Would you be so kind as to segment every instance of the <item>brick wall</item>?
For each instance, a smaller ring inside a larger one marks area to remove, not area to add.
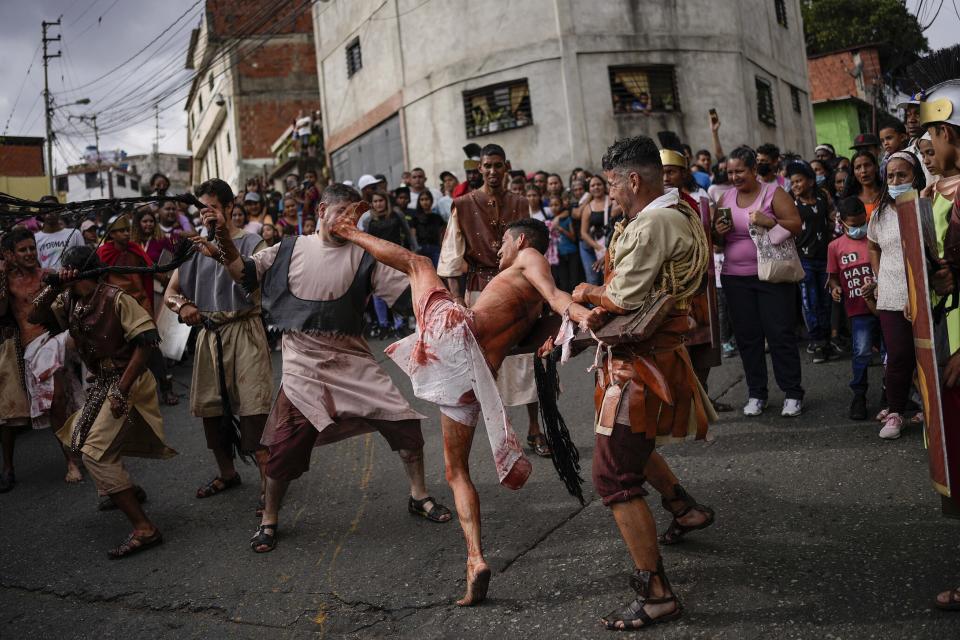
[[[207,0],[206,6],[207,18],[211,33],[214,37],[228,38],[253,32],[258,34],[273,33],[299,33],[312,34],[312,17],[310,9],[311,4],[302,0],[291,0],[281,3],[278,8],[273,8],[278,4],[273,0]],[[300,11],[295,20],[291,18],[295,11]]]
[[[241,59],[236,68],[240,83],[240,91],[257,90],[257,79],[291,80],[291,88],[304,88],[308,86],[318,90],[318,81],[315,48],[311,37],[300,36],[279,36],[272,39],[264,46]],[[271,83],[270,88],[277,88],[276,83]]]
[[[43,146],[10,143],[5,141],[0,143],[0,175],[15,177],[45,176],[44,168]]]
[[[310,95],[278,97],[269,95],[249,96],[237,101],[237,111],[240,133],[240,157],[244,159],[272,157],[271,146],[277,139],[295,120],[299,112],[307,114],[320,108],[319,98],[315,91]]]
[[[816,102],[854,97],[866,100],[871,99],[863,93],[862,87],[870,87],[881,74],[878,51],[874,48],[865,48],[838,52],[808,59],[808,73],[810,84],[811,101]],[[850,74],[856,66],[858,57],[862,64],[862,82],[858,83],[857,79]]]

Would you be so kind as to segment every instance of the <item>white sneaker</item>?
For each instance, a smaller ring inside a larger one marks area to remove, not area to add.
[[[896,439],[900,437],[903,426],[903,419],[898,413],[889,413],[887,416],[883,426],[879,433],[879,437],[883,439]]]
[[[802,414],[802,401],[799,399],[792,399],[788,398],[784,400],[781,416],[786,417],[796,417]]]
[[[767,401],[755,398],[749,398],[747,403],[743,409],[743,414],[746,416],[753,417],[761,415],[766,406],[766,402]]]

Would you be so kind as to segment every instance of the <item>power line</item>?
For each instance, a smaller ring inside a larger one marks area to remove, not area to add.
[[[77,35],[78,39],[83,35],[87,33],[92,27],[101,25],[103,17],[119,2],[119,0],[115,0],[98,18],[95,22],[93,22],[85,29],[79,34]]]
[[[146,87],[146,83],[136,87],[124,97],[112,101],[114,106],[104,111],[114,118],[113,122],[104,126],[105,131],[112,125],[111,131],[116,131],[147,119],[150,115],[128,122],[146,108],[161,104],[169,98],[176,96],[178,100],[182,97],[177,94],[190,87],[196,77],[192,75],[183,82],[169,89],[164,89],[138,102],[134,102],[141,94],[141,89]],[[262,38],[262,42],[240,54],[239,58],[228,64],[214,77],[220,77],[266,44],[273,35],[277,35],[287,23],[295,21],[313,0],[303,0],[287,19],[278,22],[275,29],[258,36],[253,34],[253,30],[239,32],[235,40],[218,52],[205,68],[212,68],[218,62],[247,44],[245,38]],[[257,13],[250,17],[245,26],[257,23],[260,13],[268,14],[289,0],[277,0],[270,4],[264,5]],[[173,104],[169,104],[160,110],[167,110]]]
[[[165,28],[156,36],[142,48],[120,63],[106,72],[94,79],[77,86],[75,90],[83,89],[90,86],[103,79],[108,77],[116,71],[120,69],[125,65],[131,62],[144,52],[185,17],[205,0],[198,0],[184,12],[172,23]]]
[[[42,45],[38,45],[34,52],[33,56],[27,70],[16,96],[3,129],[3,135],[6,135],[9,128],[10,123],[20,99],[39,52]]]
[[[81,19],[82,19],[85,14],[95,5],[100,1],[98,0],[93,0],[79,16],[70,22],[67,26],[71,26],[77,23]]]

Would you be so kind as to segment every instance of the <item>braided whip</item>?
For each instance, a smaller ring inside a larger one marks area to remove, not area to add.
[[[221,396],[222,414],[218,430],[218,435],[221,445],[225,451],[229,452],[232,458],[238,456],[245,462],[250,463],[253,459],[251,454],[243,451],[241,441],[241,433],[239,421],[232,409],[226,382],[221,334],[217,326],[208,319],[204,319],[203,325],[206,330],[212,332],[215,337],[218,380]]]
[[[569,493],[578,499],[581,505],[585,504],[582,489],[583,480],[580,476],[580,454],[572,440],[564,419],[559,410],[557,401],[560,390],[559,378],[557,370],[557,349],[547,357],[543,360],[534,357],[534,374],[539,400],[540,413],[544,424],[545,437],[552,452],[552,462],[560,478],[564,483]]]

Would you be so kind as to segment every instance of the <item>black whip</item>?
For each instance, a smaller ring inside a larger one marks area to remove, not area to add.
[[[560,390],[559,378],[557,370],[557,349],[544,359],[534,357],[534,371],[539,401],[540,412],[543,422],[546,440],[552,452],[552,461],[557,472],[570,494],[578,499],[581,505],[585,504],[582,489],[583,480],[580,476],[580,454],[571,438],[565,421],[559,410],[557,402]]]
[[[215,336],[218,378],[221,396],[222,414],[218,430],[218,435],[222,449],[231,453],[231,458],[239,456],[244,462],[249,463],[253,461],[252,455],[242,450],[241,432],[239,420],[233,412],[231,405],[226,382],[222,340],[219,330],[215,324],[207,318],[203,318],[203,325],[206,330],[212,332]]]
[[[175,249],[174,255],[172,260],[162,265],[156,263],[150,266],[107,266],[81,271],[76,279],[96,279],[105,274],[111,273],[124,274],[151,274],[166,273],[177,268],[187,261],[194,253],[194,244],[188,239],[184,238],[179,241]],[[58,273],[47,273],[42,276],[42,281],[49,285],[58,286],[62,284]]]

